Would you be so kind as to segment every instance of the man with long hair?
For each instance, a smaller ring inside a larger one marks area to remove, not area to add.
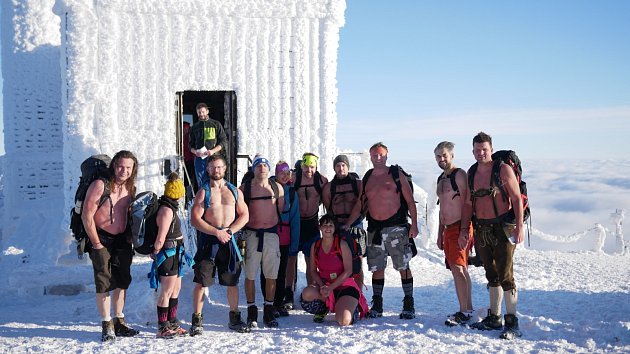
[[[135,183],[138,167],[138,161],[132,152],[123,150],[115,154],[109,167],[109,180],[96,179],[88,188],[81,217],[91,245],[89,251],[93,266],[96,291],[97,306],[102,322],[102,335],[101,340],[105,342],[114,340],[118,337],[128,337],[136,335],[138,331],[130,327],[125,323],[123,311],[126,293],[132,279],[130,270],[133,256],[133,250],[130,241],[130,231],[128,224],[129,206],[135,195]],[[110,195],[105,202],[101,203],[101,197],[105,194],[107,189]],[[114,310],[114,319],[110,314],[110,305]]]

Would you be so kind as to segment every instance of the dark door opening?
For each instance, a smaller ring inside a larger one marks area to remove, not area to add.
[[[236,159],[238,138],[236,130],[237,124],[237,110],[236,93],[233,91],[184,91],[182,92],[177,92],[176,102],[178,107],[177,122],[178,129],[177,152],[183,159],[187,168],[187,174],[194,181],[194,167],[194,163],[191,164],[191,155],[187,146],[188,138],[184,136],[188,131],[186,125],[191,126],[199,120],[196,110],[197,104],[202,102],[207,104],[209,108],[209,117],[221,123],[226,133],[228,146],[222,148],[228,164],[225,178],[232,183],[236,184],[237,168],[237,163]]]

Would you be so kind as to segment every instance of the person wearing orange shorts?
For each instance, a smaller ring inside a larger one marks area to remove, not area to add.
[[[437,246],[445,252],[447,267],[452,272],[455,288],[459,303],[459,311],[447,317],[445,325],[449,326],[466,325],[472,318],[473,309],[471,292],[472,288],[471,280],[468,271],[468,253],[470,249],[473,232],[470,220],[462,220],[463,210],[469,197],[466,171],[455,167],[453,162],[454,154],[454,143],[445,141],[438,144],[434,151],[436,162],[443,172],[438,178],[437,187],[438,203],[440,207]]]

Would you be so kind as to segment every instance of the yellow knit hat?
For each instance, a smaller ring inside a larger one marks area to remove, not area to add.
[[[165,183],[164,190],[164,195],[170,199],[177,200],[185,196],[185,189],[183,181],[177,176],[176,178],[169,178],[169,181]]]

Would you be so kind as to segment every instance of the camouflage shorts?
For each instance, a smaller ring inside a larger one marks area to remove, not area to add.
[[[387,257],[390,256],[392,260],[393,266],[398,271],[408,269],[408,265],[413,256],[409,239],[409,232],[406,225],[399,226],[387,227],[382,228],[381,233],[382,237],[382,241],[380,245],[373,244],[374,232],[369,232],[367,242],[367,259],[368,267],[371,272],[382,270],[386,268],[387,262]]]

